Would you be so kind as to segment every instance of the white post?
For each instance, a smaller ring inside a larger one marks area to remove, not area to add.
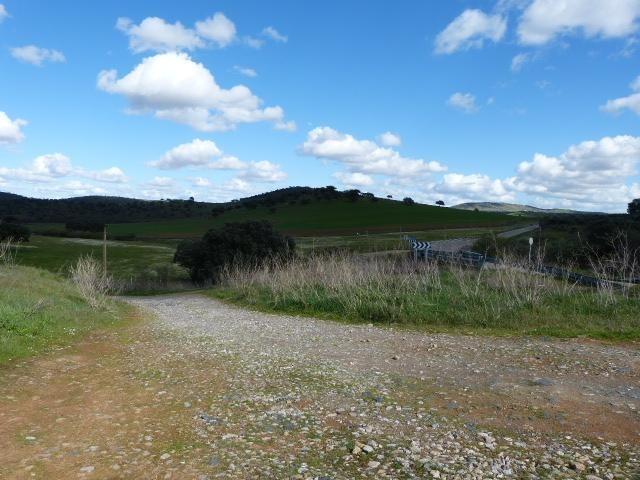
[[[529,263],[531,263],[532,250],[533,242],[534,244],[534,240],[531,236],[529,239]]]

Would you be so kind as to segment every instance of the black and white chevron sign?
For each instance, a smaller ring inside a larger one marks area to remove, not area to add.
[[[414,250],[426,250],[431,248],[431,244],[428,242],[419,241],[415,240],[411,240],[411,248]]]

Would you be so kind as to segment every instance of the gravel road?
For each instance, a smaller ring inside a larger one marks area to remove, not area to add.
[[[563,341],[540,338],[499,338],[416,332],[252,312],[232,307],[194,293],[159,297],[127,298],[145,318],[121,328],[95,333],[72,346],[0,369],[0,478],[5,479],[296,479],[495,479],[640,479],[640,349],[638,344],[611,344],[582,340]]]
[[[486,337],[440,334],[430,334],[252,312],[227,305],[198,295],[175,295],[163,297],[132,298],[128,301],[153,313],[156,320],[149,325],[160,337],[181,339],[172,348],[175,356],[188,351],[218,358],[234,373],[226,392],[212,403],[195,426],[216,456],[214,462],[221,474],[239,478],[454,478],[629,478],[638,473],[640,448],[640,350],[637,344],[608,344],[592,341]]]

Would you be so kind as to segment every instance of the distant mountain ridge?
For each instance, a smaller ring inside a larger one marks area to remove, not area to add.
[[[568,209],[556,209],[558,208],[546,209],[528,205],[499,202],[468,202],[453,206],[452,208],[467,210],[473,210],[477,209],[478,211],[500,213],[521,213],[519,212],[530,213],[559,214],[576,214],[599,213],[597,212],[585,212]]]

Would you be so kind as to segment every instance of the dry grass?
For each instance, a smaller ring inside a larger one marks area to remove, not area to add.
[[[532,271],[540,258],[532,261],[509,258],[494,266],[476,269],[461,265],[446,265],[433,262],[415,262],[408,258],[367,257],[345,254],[311,256],[286,262],[272,262],[257,266],[235,265],[224,269],[221,287],[213,291],[213,295],[269,310],[327,316],[355,321],[411,324],[415,325],[483,328],[567,336],[583,334],[594,336],[637,336],[640,323],[636,312],[640,302],[625,290],[613,288],[607,297],[599,290],[575,285],[567,278],[552,278]]]
[[[101,264],[91,256],[85,256],[79,258],[75,264],[70,269],[70,275],[72,280],[80,294],[91,307],[95,309],[103,309],[108,305],[109,301],[108,294],[113,293],[114,287],[114,283],[111,277],[104,272]]]
[[[10,266],[15,264],[15,253],[16,249],[12,237],[1,242],[0,243],[0,265]]]

